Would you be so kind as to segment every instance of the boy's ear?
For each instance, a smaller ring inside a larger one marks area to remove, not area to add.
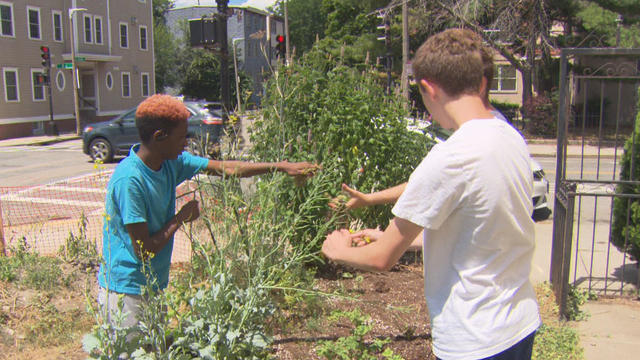
[[[159,141],[166,139],[168,136],[168,135],[165,130],[161,129],[160,130],[156,130],[153,135],[154,140]]]
[[[425,79],[421,79],[419,82],[419,85],[422,91],[427,95],[432,98],[435,97],[436,93],[436,89],[433,83]]]

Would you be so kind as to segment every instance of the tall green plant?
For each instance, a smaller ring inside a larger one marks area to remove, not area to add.
[[[621,251],[625,252],[630,255],[633,260],[640,260],[640,199],[636,198],[616,197],[614,200],[614,212],[613,217],[611,242]],[[621,164],[620,179],[627,181],[632,180],[637,182],[640,178],[640,100],[639,100],[634,133],[629,137],[625,143]],[[617,186],[616,193],[621,194],[625,194],[640,195],[640,186],[632,184],[626,184],[624,183]]]
[[[267,92],[261,117],[254,125],[251,137],[253,155],[259,159],[271,161],[286,159],[293,161],[305,160],[312,161],[325,165],[323,172],[330,172],[333,185],[329,195],[336,196],[342,182],[365,192],[377,191],[407,181],[410,174],[426,154],[428,141],[423,135],[408,131],[406,125],[406,113],[399,98],[394,95],[386,95],[383,87],[372,71],[361,71],[342,65],[340,60],[319,51],[312,51],[299,62],[277,71],[266,86]],[[367,226],[385,225],[391,216],[390,207],[363,209],[357,214]],[[293,194],[284,194],[280,201],[284,203],[298,203]]]

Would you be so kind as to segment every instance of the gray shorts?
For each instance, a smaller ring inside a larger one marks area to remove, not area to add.
[[[97,300],[99,305],[99,309],[106,315],[106,319],[114,325],[118,325],[122,327],[131,327],[138,324],[138,316],[141,311],[140,306],[143,300],[140,295],[123,294],[109,291],[100,286]],[[114,315],[119,313],[118,300],[122,295],[122,309],[123,319],[122,323],[118,324],[115,323]]]

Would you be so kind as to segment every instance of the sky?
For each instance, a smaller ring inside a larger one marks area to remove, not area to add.
[[[265,10],[268,6],[272,6],[276,0],[229,0],[229,5],[238,5],[249,6],[260,9]],[[215,0],[174,0],[175,7],[179,7],[197,5],[199,4],[205,6],[215,6],[217,5]]]

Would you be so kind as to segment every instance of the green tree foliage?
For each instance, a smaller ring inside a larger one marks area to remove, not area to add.
[[[331,171],[335,183],[333,196],[337,195],[341,183],[345,183],[365,192],[381,190],[406,181],[413,170],[426,154],[428,144],[425,136],[407,131],[405,113],[400,98],[386,95],[375,74],[369,71],[362,71],[342,65],[341,61],[322,51],[316,49],[307,54],[301,61],[276,73],[266,86],[267,91],[262,118],[256,121],[251,138],[253,145],[252,151],[256,157],[265,161],[275,161],[285,159],[292,161],[306,160],[324,164],[324,172]],[[390,208],[367,208],[356,214],[369,226],[384,225],[390,217]],[[285,203],[296,203],[294,198],[281,199]]]
[[[162,92],[168,87],[175,86],[178,79],[176,70],[178,67],[176,54],[178,48],[176,43],[166,24],[162,21],[156,20],[154,23],[154,43],[155,65],[155,76],[156,92]]]
[[[628,253],[633,260],[640,261],[640,199],[636,198],[628,198],[616,197],[614,200],[614,208],[611,240],[614,245],[621,251]],[[640,110],[636,117],[635,130],[633,135],[626,141],[621,165],[620,180],[627,181],[632,180],[637,182],[640,178]],[[616,191],[619,194],[631,194],[640,195],[640,186],[628,184],[618,184]],[[640,109],[640,100],[638,109]]]
[[[174,68],[176,67],[175,56],[177,49],[176,44],[166,24],[166,14],[167,10],[174,6],[172,0],[153,0],[153,35],[154,45],[155,67],[155,78],[156,92],[163,92],[166,87],[175,85],[176,79]]]
[[[324,38],[325,34],[325,26],[327,19],[326,9],[322,6],[323,0],[289,0],[287,3],[287,11],[289,16],[290,38],[290,45],[295,48],[297,53],[301,54],[311,49],[317,38]],[[282,0],[276,3],[275,7],[272,11],[280,16],[284,16],[284,10]]]
[[[620,33],[619,47],[636,47],[640,46],[640,9],[640,4],[636,1],[622,0],[592,0],[582,4],[582,6],[576,15],[580,20],[585,32],[594,34],[603,40],[596,46],[615,46],[617,42],[617,33]],[[618,17],[621,16],[621,22],[618,26]]]
[[[181,82],[181,93],[186,96],[197,99],[202,99],[210,101],[219,101],[221,97],[221,87],[220,82],[221,76],[219,56],[208,51],[197,49],[189,49],[183,57],[185,66]],[[239,72],[241,93],[251,88],[251,82],[249,77],[245,73]],[[236,95],[235,78],[231,76],[234,72],[233,62],[230,62],[228,72],[230,75],[230,95],[233,99]]]

